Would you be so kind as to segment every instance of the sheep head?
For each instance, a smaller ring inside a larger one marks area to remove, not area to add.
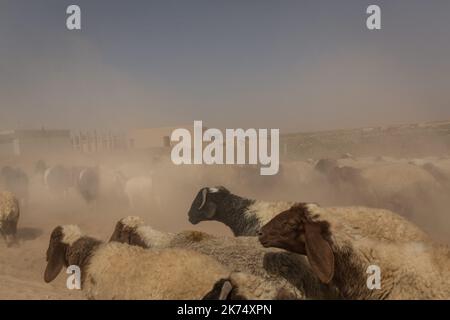
[[[138,227],[144,225],[144,223],[141,218],[134,216],[128,216],[130,217],[123,218],[116,223],[115,229],[109,241],[112,242],[112,241],[129,244],[130,245],[134,245],[142,247],[147,248],[147,246],[144,241],[138,233],[137,230]]]
[[[206,294],[203,298],[202,300],[234,300],[232,294],[233,287],[231,283],[228,279],[221,279],[215,283],[211,291]]]
[[[69,247],[76,241],[81,238],[81,233],[80,229],[76,226],[70,225],[64,226],[59,226],[54,229],[51,234],[49,244],[46,255],[47,264],[44,275],[44,279],[46,283],[53,281],[58,275],[63,267],[64,266],[68,267],[67,255],[67,251]]]
[[[296,204],[289,209],[280,213],[260,229],[259,240],[264,247],[274,247],[284,249],[299,254],[306,255],[313,271],[323,283],[329,283],[332,279],[334,275],[334,255],[331,246],[331,240],[329,228],[329,224],[324,221],[316,221],[310,214],[308,208],[308,204]]]
[[[202,221],[209,220],[213,220],[217,210],[224,199],[230,195],[229,190],[222,186],[213,188],[207,187],[203,188],[199,191],[194,200],[188,213],[189,221],[193,224],[197,224]]]
[[[206,294],[203,298],[203,300],[258,300],[260,299],[291,300],[299,298],[294,293],[285,288],[276,288],[269,284],[266,288],[261,288],[266,282],[266,280],[257,276],[241,272],[232,272],[227,279],[221,279],[215,283],[211,291]]]

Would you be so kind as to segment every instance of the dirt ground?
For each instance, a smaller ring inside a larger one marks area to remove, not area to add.
[[[28,209],[24,209],[21,215],[18,228],[18,244],[8,248],[2,240],[0,240],[0,299],[28,299],[43,300],[48,299],[53,300],[58,299],[85,299],[81,291],[67,289],[66,282],[68,276],[63,270],[53,282],[46,284],[43,279],[46,262],[45,258],[51,232],[56,226],[66,224],[77,224],[85,234],[107,241],[111,235],[116,222],[121,218],[136,212],[131,212],[126,209],[107,208],[107,206],[89,207],[72,195],[67,200],[51,203],[30,203]],[[166,221],[159,216],[155,217],[150,210],[143,214],[138,214],[148,222],[153,221],[152,225],[160,229],[174,232],[184,229],[191,229],[226,234],[231,234],[226,228],[217,223],[207,223],[197,226],[190,225],[187,221],[187,211],[190,205],[189,200],[180,205],[186,208],[184,212],[180,210],[177,219],[173,219],[173,215]],[[163,228],[168,226],[172,228]]]

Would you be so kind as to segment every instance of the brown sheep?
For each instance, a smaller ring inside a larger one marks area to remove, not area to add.
[[[259,239],[263,246],[280,248],[306,256],[314,272],[322,282],[337,286],[344,298],[349,299],[450,299],[450,254],[448,248],[437,245],[428,241],[397,242],[385,241],[368,236],[359,238],[351,237],[342,230],[337,232],[333,223],[324,219],[319,214],[311,212],[306,204],[299,203],[278,215],[260,229]],[[367,282],[367,274],[368,266],[376,265],[381,269],[381,289],[369,289]]]

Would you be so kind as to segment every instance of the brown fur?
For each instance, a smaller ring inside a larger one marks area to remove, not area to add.
[[[199,242],[210,237],[209,235],[203,232],[197,231],[190,231],[188,232],[187,233],[187,239],[192,242]]]
[[[144,248],[149,248],[149,247],[136,232],[136,228],[133,228],[125,224],[120,220],[116,223],[115,229],[109,241],[114,241],[122,243],[126,243],[130,245],[135,245]]]
[[[327,222],[319,220],[321,216],[312,216],[304,204],[297,204],[290,209],[281,213],[262,228],[259,237],[261,243],[266,247],[278,247],[307,256],[313,270],[320,280],[336,286],[344,298],[351,299],[448,299],[450,292],[448,248],[436,245],[428,241],[393,242],[367,236],[356,239],[350,236],[343,231],[330,233],[331,227]],[[380,267],[382,274],[381,289],[373,290],[369,289],[366,284],[367,277],[366,270],[369,265],[376,265]]]
[[[46,283],[53,281],[58,275],[63,267],[67,267],[71,265],[76,265],[81,268],[82,285],[84,281],[85,270],[89,262],[89,260],[95,250],[101,243],[101,241],[88,237],[82,237],[77,240],[70,246],[62,242],[63,236],[63,230],[61,226],[57,226],[52,232],[49,245],[47,252],[47,266],[44,275],[44,279]]]
[[[329,224],[324,221],[316,221],[316,218],[308,214],[308,210],[305,204],[300,203],[295,205],[288,210],[281,213],[273,219],[261,229],[260,236],[260,242],[267,247],[271,246],[289,250],[296,253],[307,255],[308,259],[313,271],[319,278],[323,282],[328,284],[334,276],[334,256],[330,244],[330,235]]]

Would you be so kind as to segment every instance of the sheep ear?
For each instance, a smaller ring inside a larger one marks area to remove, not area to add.
[[[128,244],[138,246],[144,248],[150,248],[150,246],[145,243],[139,235],[134,232],[129,232],[128,239]]]
[[[330,245],[327,240],[324,239],[322,235],[320,226],[314,223],[305,223],[305,243],[308,260],[314,272],[319,278],[322,282],[328,284],[332,279],[334,275],[334,255]]]
[[[116,241],[120,241],[120,233],[121,227],[120,222],[118,222],[115,227],[114,231],[110,238],[109,242]]]
[[[52,243],[48,254],[47,260],[47,264],[44,275],[44,279],[46,283],[53,281],[58,275],[63,267],[64,263],[65,247],[60,243]]]
[[[225,281],[223,284],[219,297],[219,300],[227,300],[233,288],[231,283],[229,282],[231,281]]]
[[[203,300],[227,300],[233,288],[229,280],[224,279],[220,279],[215,283],[213,287],[202,299]]]

